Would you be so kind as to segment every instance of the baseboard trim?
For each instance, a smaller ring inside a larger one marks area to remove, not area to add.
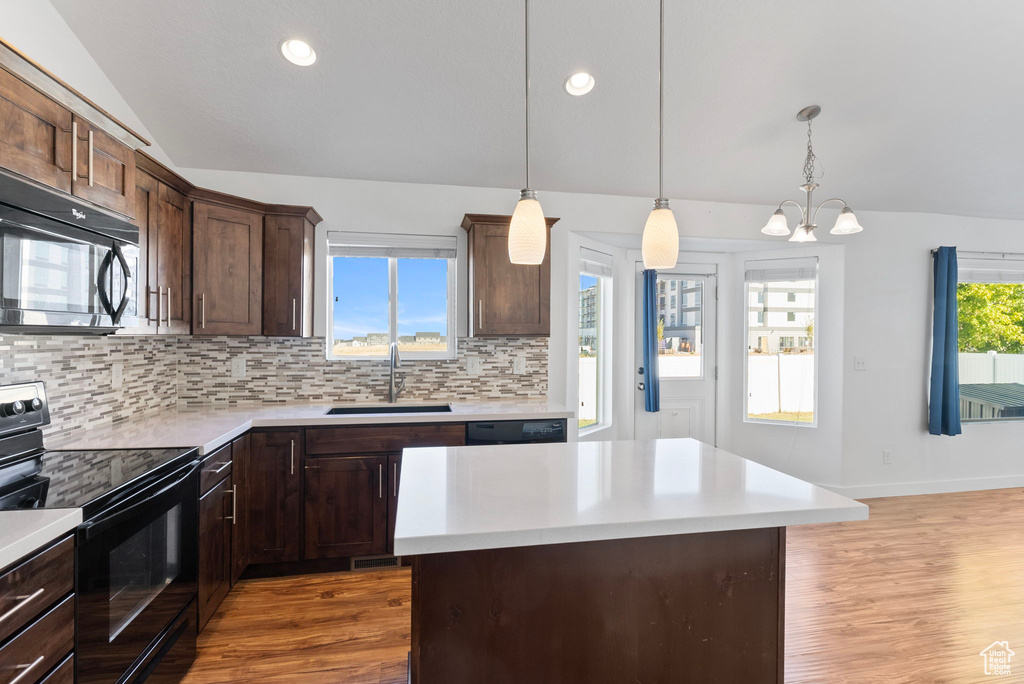
[[[864,499],[885,497],[958,492],[1024,487],[1024,475],[918,482],[893,483],[870,485],[858,485],[845,487],[828,485],[820,485],[825,488],[853,499]]]

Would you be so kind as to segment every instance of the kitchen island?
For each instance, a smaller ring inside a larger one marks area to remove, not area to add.
[[[405,450],[395,538],[395,554],[413,557],[411,681],[415,684],[518,684],[524,682],[584,682],[588,684],[720,682],[783,682],[785,528],[790,525],[867,519],[868,506],[692,439],[663,440],[414,449]]]

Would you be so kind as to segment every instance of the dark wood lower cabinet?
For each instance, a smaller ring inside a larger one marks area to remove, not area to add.
[[[249,563],[249,539],[248,535],[249,523],[248,469],[251,456],[251,435],[247,434],[231,442],[231,451],[233,464],[232,473],[233,484],[231,553],[232,563],[231,581],[233,586]]]
[[[402,453],[388,455],[388,508],[387,553],[394,554],[394,539],[397,516],[398,495],[401,473]]]
[[[300,560],[302,529],[301,481],[303,453],[302,434],[300,430],[287,431],[255,432],[251,434],[251,450],[247,465],[247,500],[249,551],[249,563],[280,563]]]
[[[387,475],[388,460],[385,455],[311,458],[305,462],[305,559],[315,559],[382,554],[387,552],[387,517],[389,502],[387,487]]]
[[[232,476],[228,477],[213,485],[199,500],[199,552],[198,585],[198,626],[201,631],[230,590],[233,570],[231,557],[232,541]]]

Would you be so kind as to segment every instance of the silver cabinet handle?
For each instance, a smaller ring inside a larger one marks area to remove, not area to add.
[[[13,669],[22,670],[14,679],[10,680],[9,684],[17,684],[22,680],[37,666],[44,661],[45,656],[38,656],[32,663],[16,665]]]
[[[230,466],[233,463],[230,461],[221,463],[220,467],[212,471],[213,475],[218,474]]]
[[[161,297],[159,288],[155,294],[157,294],[156,311],[156,318],[157,332],[159,332],[159,328],[161,317]],[[153,289],[147,286],[147,309],[149,298],[154,294]],[[152,316],[147,316],[148,320],[153,320]]]
[[[170,328],[170,324],[171,316],[170,318],[171,308],[171,289],[168,285],[167,292],[167,296],[166,319],[166,326]]]
[[[200,327],[204,329],[205,327],[205,294],[200,294]]]
[[[290,456],[291,470],[291,474],[294,475],[295,471],[295,465],[294,450],[295,442],[293,438],[290,442]]]
[[[88,184],[91,188],[94,184],[93,170],[94,168],[94,131],[89,129],[88,136]]]
[[[232,496],[232,515],[225,518],[231,520],[233,526],[236,525],[237,509],[237,496],[236,491],[237,485],[233,485],[230,490],[225,490],[225,493],[230,493]]]
[[[382,464],[378,464],[378,476],[379,494],[379,498],[383,498],[383,468]]]
[[[42,587],[29,595],[24,595],[15,597],[18,602],[6,612],[0,616],[0,623],[2,623],[8,619],[21,609],[43,594],[46,588]]]
[[[478,299],[478,313],[477,330],[481,331],[483,327],[483,303],[482,299]]]
[[[79,177],[77,172],[78,152],[78,146],[79,142],[78,135],[78,126],[77,121],[72,121],[72,136],[73,140],[72,155],[72,180],[77,181]]]
[[[296,298],[293,298],[292,303],[293,304],[292,309],[292,327],[293,331],[297,331],[297,315],[296,317],[297,302]]]
[[[397,461],[393,463],[393,496],[397,498]]]

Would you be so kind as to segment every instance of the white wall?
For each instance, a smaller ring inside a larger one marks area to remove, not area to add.
[[[46,0],[1,0],[0,5],[0,37],[37,63],[74,88],[153,144],[144,151],[172,168],[172,163],[107,77],[54,7]]]

